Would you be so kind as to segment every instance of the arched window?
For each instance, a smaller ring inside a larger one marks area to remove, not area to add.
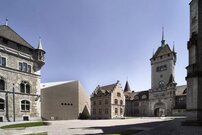
[[[3,78],[1,76],[0,78],[0,90],[5,90],[5,82]]]
[[[22,81],[20,85],[20,92],[23,93],[30,94],[31,92],[31,88],[29,83],[25,81]]]
[[[1,111],[4,110],[5,106],[5,101],[4,100],[0,98],[0,109]]]
[[[120,100],[120,105],[123,105],[123,100]]]
[[[118,92],[117,95],[117,97],[121,97],[121,93]]]
[[[137,96],[134,96],[134,100],[139,100],[139,96],[135,95]]]
[[[147,97],[148,96],[144,95],[143,94],[142,99],[147,99]]]
[[[21,103],[21,111],[30,111],[30,102],[26,100],[22,100]]]

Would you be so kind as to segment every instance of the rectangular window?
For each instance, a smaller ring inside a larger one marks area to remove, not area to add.
[[[26,72],[31,73],[31,65],[28,65],[27,69],[29,70]]]
[[[102,113],[102,109],[99,109],[99,115],[103,114]]]
[[[103,104],[102,103],[100,99],[99,101],[99,105]]]
[[[1,57],[0,55],[0,65],[4,67],[6,66],[6,58],[5,57]]]
[[[117,116],[118,113],[118,109],[116,107],[115,109],[115,113]]]
[[[108,99],[105,99],[105,104],[108,104]]]
[[[93,109],[93,114],[96,114],[96,109]]]
[[[2,60],[2,66],[6,67],[6,58],[2,57],[1,56]]]
[[[122,116],[123,113],[123,109],[121,107],[120,109],[120,113]]]
[[[23,69],[23,65],[20,61],[19,63],[19,70],[22,71]]]
[[[23,63],[23,71],[26,72],[27,72],[27,63]]]
[[[108,108],[105,109],[105,114],[108,114]]]
[[[93,105],[95,106],[96,105],[96,101],[93,101]]]

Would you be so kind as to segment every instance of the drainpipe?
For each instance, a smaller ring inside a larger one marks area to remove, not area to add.
[[[13,86],[13,122],[15,122],[15,94],[14,83]]]

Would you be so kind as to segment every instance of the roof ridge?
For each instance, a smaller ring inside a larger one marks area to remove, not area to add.
[[[23,44],[16,41],[13,41],[13,40],[6,37],[3,38],[7,38],[7,39],[19,44],[27,47],[32,49],[36,49],[30,44],[21,36],[14,30],[9,26],[5,25],[0,25],[0,27],[5,27],[9,29],[9,30],[15,34],[20,38],[22,38],[20,39],[26,43],[27,44]]]

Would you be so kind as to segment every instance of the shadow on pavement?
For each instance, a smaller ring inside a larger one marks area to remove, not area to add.
[[[169,121],[159,121],[161,122],[157,122],[143,123],[138,124],[124,125],[108,126],[95,127],[81,128],[69,128],[72,129],[77,129],[90,130],[94,130],[99,129],[103,131],[103,134],[107,134],[119,132],[124,131],[129,129],[134,130],[142,131],[151,129],[160,125]],[[93,135],[91,134],[86,134],[89,135]],[[100,134],[99,132],[97,135]],[[79,135],[78,133],[77,135]]]

